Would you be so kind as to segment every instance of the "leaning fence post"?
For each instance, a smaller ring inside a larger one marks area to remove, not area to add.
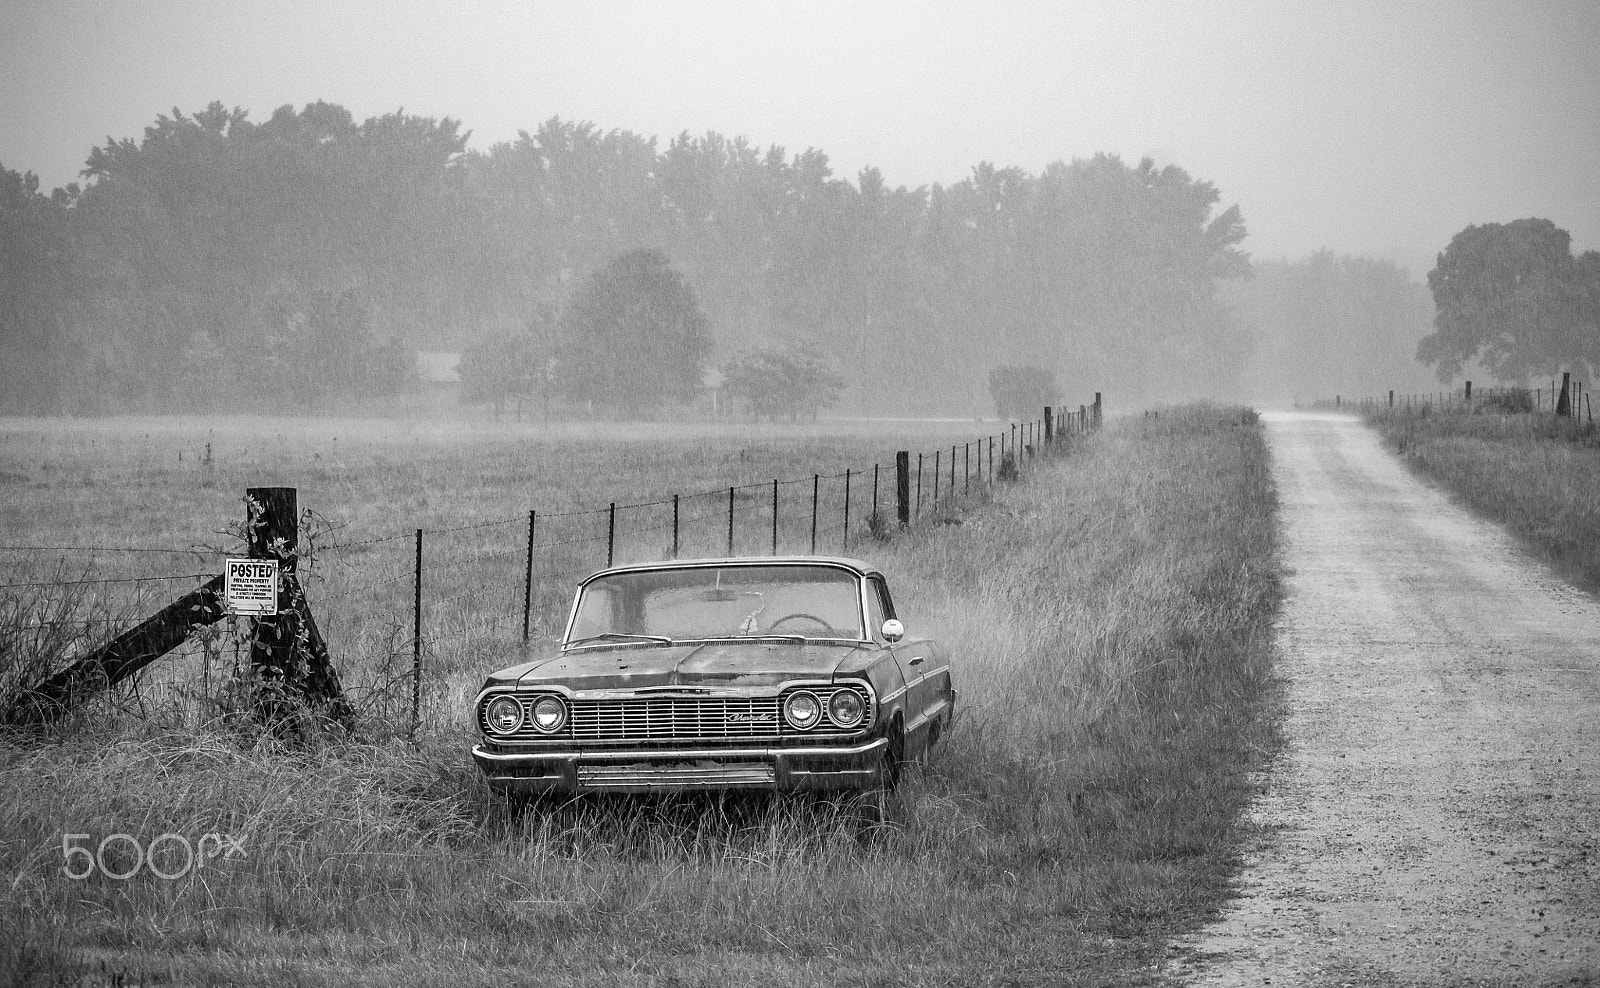
[[[1564,371],[1562,375],[1559,396],[1556,402],[1555,413],[1558,417],[1571,417],[1570,378],[1570,372]]]
[[[970,452],[971,442],[969,441],[963,445],[963,495],[970,493]]]
[[[932,499],[933,511],[937,512],[939,500],[940,481],[940,477],[942,465],[942,450],[936,450],[935,457]]]
[[[915,504],[915,515],[920,519],[920,511],[922,499],[922,483],[924,460],[924,454],[919,452],[917,460]]]
[[[896,451],[896,502],[897,522],[902,529],[910,526],[910,496],[909,451]]]
[[[529,516],[525,578],[525,591],[522,636],[525,643],[529,641],[530,635],[531,603],[531,588],[533,572],[533,554],[535,542],[536,510],[530,510]]]

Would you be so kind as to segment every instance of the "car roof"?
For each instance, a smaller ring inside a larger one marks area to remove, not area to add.
[[[882,576],[881,571],[876,567],[861,560],[847,557],[800,555],[779,555],[775,556],[753,556],[666,560],[636,563],[614,566],[593,573],[580,582],[580,586],[602,576],[621,573],[678,569],[704,568],[720,566],[796,566],[800,565],[827,566],[846,569],[858,576]]]

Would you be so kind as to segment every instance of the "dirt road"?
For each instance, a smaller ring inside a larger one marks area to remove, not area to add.
[[[1245,871],[1243,893],[1205,933],[1181,945],[1167,971],[1179,983],[1199,985],[1345,985],[1600,984],[1600,602],[1557,579],[1496,527],[1474,518],[1413,476],[1361,424],[1344,416],[1281,413],[1266,416],[1283,512],[1288,578],[1280,641],[1289,697],[1288,746],[1253,814],[1262,832]]]

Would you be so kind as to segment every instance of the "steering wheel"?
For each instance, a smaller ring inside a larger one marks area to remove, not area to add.
[[[799,612],[790,614],[778,619],[768,626],[768,632],[775,632],[782,625],[792,620],[803,619],[812,621],[831,632],[835,630],[829,622],[815,615],[803,612]]]

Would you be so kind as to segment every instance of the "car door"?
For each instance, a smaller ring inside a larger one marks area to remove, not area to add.
[[[905,725],[909,740],[916,744],[922,744],[929,709],[937,701],[938,683],[929,673],[937,657],[930,641],[908,635],[900,641],[888,646],[906,683],[905,709]],[[881,627],[884,620],[897,617],[886,583],[882,577],[875,575],[868,578],[869,615],[876,611],[877,628],[872,629],[875,638],[881,638]]]

